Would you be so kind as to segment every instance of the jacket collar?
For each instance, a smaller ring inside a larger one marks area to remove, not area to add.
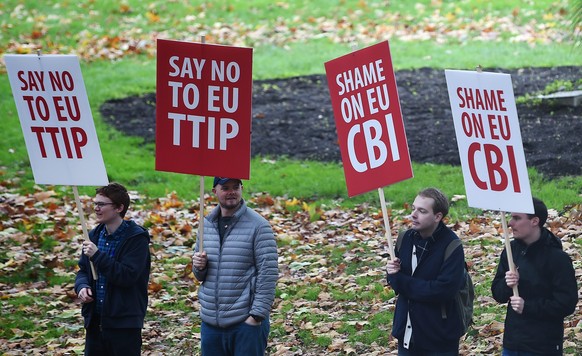
[[[239,207],[233,216],[232,216],[234,220],[237,220],[245,213],[246,209],[246,201],[243,199],[241,199],[241,203]],[[214,222],[217,221],[220,216],[221,212],[221,210],[219,205],[217,205],[211,212],[207,217],[207,219]]]
[[[540,238],[532,244],[528,246],[521,240],[514,240],[517,244],[521,246],[523,250],[527,251],[540,249],[551,248],[557,248],[561,250],[563,249],[561,240],[557,237],[549,230],[546,228],[542,228],[541,231]]]
[[[442,233],[441,233],[445,227],[446,227],[442,221],[440,221],[436,228],[433,232],[431,236],[426,239],[427,240],[428,240],[432,243],[436,242],[442,235]],[[422,239],[421,235],[417,232],[419,231],[414,230],[414,235],[413,235],[415,238]]]

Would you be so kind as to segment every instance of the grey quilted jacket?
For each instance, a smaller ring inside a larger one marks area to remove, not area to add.
[[[207,253],[208,261],[206,268],[202,270],[193,269],[195,276],[201,283],[198,293],[198,298],[201,306],[200,313],[202,321],[217,327],[228,327],[242,322],[250,315],[256,315],[268,319],[274,299],[276,283],[278,278],[278,261],[277,248],[272,229],[268,221],[253,210],[247,207],[244,199],[226,231],[221,247],[218,226],[218,218],[220,214],[220,207],[216,207],[205,219],[204,226],[204,249]],[[200,250],[197,240],[195,250]]]

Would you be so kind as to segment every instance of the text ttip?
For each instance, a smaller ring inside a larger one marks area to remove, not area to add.
[[[77,95],[55,95],[49,96],[40,94],[48,91],[57,92],[72,92],[75,88],[73,77],[68,71],[59,72],[55,71],[18,71],[17,76],[21,84],[20,90],[31,93],[28,95],[23,95],[22,98],[25,103],[32,121],[49,122],[52,118],[56,118],[56,123],[52,126],[43,124],[35,125],[30,127],[31,132],[35,134],[42,158],[48,158],[51,153],[57,158],[62,158],[64,153],[65,158],[74,159],[72,158],[83,159],[82,149],[88,142],[87,134],[83,128],[76,126],[64,125],[73,122],[78,122],[82,119]],[[47,90],[45,82],[46,78],[51,86]],[[60,122],[63,125],[55,125]]]

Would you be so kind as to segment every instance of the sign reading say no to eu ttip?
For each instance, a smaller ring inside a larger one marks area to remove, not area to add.
[[[348,192],[348,196],[353,196],[413,177],[405,132],[388,42],[386,41],[348,54],[325,63],[326,74],[332,103]]]
[[[533,213],[533,207],[530,187],[511,79],[509,74],[450,70],[445,71],[454,124],[469,206],[491,210],[527,213]]]
[[[38,184],[73,185],[106,185],[108,180],[77,56],[71,55],[5,55],[4,58],[26,145],[35,181]]]
[[[156,136],[156,170],[208,176],[224,176],[248,179],[250,175],[250,151],[252,84],[252,49],[215,45],[164,40],[157,40]]]

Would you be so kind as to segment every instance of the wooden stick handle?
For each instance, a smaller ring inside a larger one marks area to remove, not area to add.
[[[200,208],[199,219],[198,238],[199,244],[199,253],[203,252],[204,248],[203,243],[204,239],[203,235],[204,227],[204,190],[205,192],[204,185],[204,176],[200,176],[200,191],[199,204]],[[202,34],[200,39],[202,44],[205,44],[205,36]]]
[[[378,188],[378,191],[380,199],[382,210],[383,217],[385,228],[385,236],[388,242],[388,243],[390,258],[393,261],[395,258],[393,243],[391,234],[391,230],[389,221],[389,217],[387,211],[384,193],[383,188]]]
[[[88,231],[86,226],[85,215],[84,211],[82,207],[79,195],[77,186],[72,186],[74,196],[76,203],[80,221],[82,228],[84,239],[86,241],[90,241],[88,234]],[[90,266],[94,280],[97,280],[97,275],[98,277],[96,270],[92,261],[88,261],[90,262]]]
[[[505,213],[501,211],[501,219],[503,228],[505,244],[506,252],[510,271],[515,272],[516,269],[515,266],[512,255],[512,251],[510,242],[508,234],[507,221],[506,223]],[[512,287],[514,296],[520,297],[519,296],[518,287],[514,285],[513,289]]]
[[[198,236],[199,246],[199,252],[203,252],[203,242],[204,220],[204,176],[200,176],[200,192],[199,203],[200,207],[199,220]]]

